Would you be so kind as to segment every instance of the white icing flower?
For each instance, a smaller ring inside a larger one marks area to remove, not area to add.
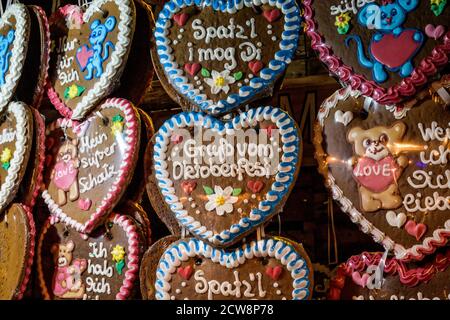
[[[211,78],[206,78],[205,81],[211,88],[211,93],[213,94],[217,94],[221,91],[225,92],[223,93],[228,93],[229,89],[230,89],[229,84],[233,84],[235,82],[235,78],[234,77],[229,75],[230,72],[227,70],[225,70],[221,72],[220,73],[214,70],[212,70],[211,74]]]
[[[216,210],[217,215],[222,216],[225,212],[230,214],[233,210],[233,204],[237,202],[238,197],[232,195],[233,189],[230,185],[223,190],[220,186],[215,186],[214,189],[215,193],[207,196],[209,201],[205,205],[206,210],[211,211]]]

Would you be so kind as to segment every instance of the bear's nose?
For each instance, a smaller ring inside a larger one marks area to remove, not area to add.
[[[391,24],[392,20],[392,17],[387,17],[386,20],[387,23],[390,24]]]

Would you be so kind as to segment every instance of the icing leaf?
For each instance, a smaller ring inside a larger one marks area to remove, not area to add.
[[[233,76],[236,81],[240,80],[240,78],[241,80],[243,76],[243,72],[241,71],[234,73]]]
[[[206,195],[210,195],[214,193],[213,189],[207,186],[203,186],[204,192],[205,190]]]
[[[122,275],[123,267],[124,269],[125,264],[124,260],[121,260],[115,264],[116,269],[119,275]]]
[[[212,77],[211,76],[211,75],[208,69],[204,68],[201,69],[201,75],[206,78]]]
[[[350,28],[350,26],[351,25],[347,24],[343,26],[338,28],[337,31],[338,29],[338,33],[342,35],[347,34]]]
[[[119,114],[115,114],[117,115],[113,116],[112,121],[115,122],[121,122],[125,119]]]
[[[3,164],[2,162],[2,167],[6,170],[8,170],[10,166],[10,163],[8,162],[4,162]]]
[[[241,194],[242,190],[241,188],[236,188],[234,189],[233,190],[232,195],[235,196],[239,196],[237,195]]]
[[[435,16],[439,16],[444,10],[445,7],[447,3],[447,0],[442,0],[440,1],[431,1],[431,9]]]

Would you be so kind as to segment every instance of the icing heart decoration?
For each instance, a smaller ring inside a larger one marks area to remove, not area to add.
[[[44,225],[39,238],[37,253],[37,271],[39,286],[45,300],[121,300],[132,299],[139,273],[139,262],[143,252],[143,247],[136,222],[125,215],[114,213],[106,221],[105,225],[100,227],[90,236],[83,235],[57,219],[52,222],[48,219]]]
[[[29,39],[30,15],[27,8],[24,4],[16,4],[8,5],[0,20],[0,40],[1,44],[0,61],[0,113],[2,113],[7,105],[11,100],[19,83],[22,74],[23,68],[27,54],[27,46]]]
[[[152,183],[147,184],[149,197],[159,216],[171,215],[193,235],[218,246],[229,246],[251,232],[259,225],[269,220],[283,205],[296,179],[300,162],[300,142],[296,124],[288,114],[278,108],[268,107],[260,107],[243,113],[228,122],[223,122],[211,116],[195,112],[187,112],[176,115],[166,121],[157,133],[153,151],[151,169],[147,165],[146,171]],[[270,139],[263,133],[258,133],[257,128],[272,125],[278,128]],[[174,135],[183,135],[182,144],[174,143],[171,138]],[[205,140],[190,135],[194,132],[203,132]],[[251,141],[255,149],[246,149],[250,139],[256,139]],[[259,150],[259,156],[253,157],[255,150]],[[237,138],[236,142],[226,142],[232,138]],[[161,196],[167,206],[161,206]]]
[[[348,111],[344,113],[340,110],[337,110],[335,114],[335,121],[341,123],[345,126],[347,126],[353,119],[353,113],[350,111]]]
[[[286,241],[275,238],[271,238],[245,244],[235,249],[227,250],[215,248],[204,242],[195,238],[185,238],[172,243],[165,250],[160,259],[157,268],[154,286],[156,291],[155,296],[156,300],[182,300],[186,298],[200,300],[239,299],[276,300],[306,300],[311,298],[312,272],[309,259],[304,251]],[[208,284],[202,288],[197,285],[198,281]],[[270,266],[272,268],[270,274],[266,271]],[[249,290],[245,291],[245,283]],[[189,269],[188,275],[183,274]],[[268,266],[264,265],[263,261],[267,262]],[[283,268],[287,272],[280,272]]]
[[[49,164],[44,174],[44,182],[45,188],[42,195],[50,211],[65,223],[84,233],[89,233],[105,219],[120,199],[131,179],[129,173],[133,171],[135,166],[139,147],[140,121],[134,108],[126,99],[110,98],[98,107],[84,122],[80,123],[64,118],[59,119],[48,126],[46,134],[55,141],[52,148],[47,151]]]
[[[93,0],[84,12],[79,6],[67,5],[57,10],[50,18],[51,39],[54,47],[50,56],[49,81],[47,91],[49,98],[52,103],[64,117],[76,120],[82,120],[101,100],[112,92],[118,84],[130,50],[135,26],[135,7],[133,1],[127,0]]]
[[[0,300],[18,300],[22,299],[24,293],[31,275],[34,253],[35,243],[34,239],[36,232],[32,212],[25,206],[14,203],[3,212],[0,216],[0,233],[1,237],[0,246],[1,257],[0,262],[0,270],[2,270],[3,278],[0,287]]]
[[[355,283],[360,286],[364,288],[366,285],[367,281],[369,277],[369,274],[365,273],[361,276],[359,272],[356,271],[352,273],[352,278]]]
[[[24,104],[20,102],[9,103],[0,119],[0,211],[1,213],[14,198],[25,175],[27,166],[29,161],[32,147],[33,131],[33,116],[29,108]]]
[[[399,103],[408,99],[434,78],[448,64],[450,53],[450,33],[444,29],[450,19],[450,10],[445,10],[437,16],[431,8],[429,1],[412,0],[374,1],[360,1],[356,4],[342,8],[339,0],[307,0],[302,2],[306,24],[305,31],[311,39],[312,48],[317,51],[320,58],[328,67],[330,71],[339,77],[342,82],[383,104],[388,105]],[[395,11],[395,15],[390,14]]]
[[[394,211],[387,211],[386,215],[386,219],[390,226],[391,225],[393,227],[400,228],[404,225],[407,219],[406,215],[403,213],[396,214]]]
[[[348,213],[352,221],[360,225],[361,230],[372,235],[375,241],[381,243],[388,250],[392,250],[396,258],[403,261],[420,260],[448,242],[450,234],[450,212],[448,180],[448,152],[444,145],[449,138],[450,113],[444,108],[444,104],[431,96],[429,90],[422,91],[410,101],[401,105],[382,105],[356,91],[347,88],[336,92],[323,103],[319,111],[314,140],[320,173],[325,177],[327,186],[344,212]],[[352,110],[354,118],[345,128],[335,121],[336,117]],[[370,109],[368,114],[363,112],[365,104]]]
[[[154,33],[156,47],[152,53],[155,64],[155,70],[168,94],[186,110],[197,109],[215,115],[227,112],[270,94],[277,80],[281,77],[294,56],[297,47],[300,28],[300,11],[295,1],[273,2],[266,0],[226,0],[219,2],[200,0],[195,2],[187,0],[176,1],[172,0],[165,3],[164,8],[159,12]]]

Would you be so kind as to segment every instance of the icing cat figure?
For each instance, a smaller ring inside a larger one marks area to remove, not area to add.
[[[109,49],[114,50],[114,44],[110,41],[105,42],[108,33],[114,29],[116,24],[116,17],[111,16],[106,19],[104,25],[98,20],[93,21],[90,27],[91,31],[89,38],[89,42],[93,48],[91,49],[86,45],[84,45],[77,50],[76,58],[82,72],[84,72],[87,68],[87,75],[85,75],[85,80],[91,80],[93,77],[98,78],[103,74],[103,62],[109,57],[110,51]]]
[[[14,30],[10,30],[7,34],[6,36],[1,35],[0,38],[0,85],[3,85],[5,82],[5,75],[9,67],[9,60],[11,56],[11,52],[9,49],[10,44],[12,43],[15,37],[15,32]]]
[[[373,212],[382,209],[397,209],[402,203],[397,184],[397,181],[403,170],[408,164],[408,159],[403,155],[396,157],[392,151],[391,148],[401,141],[406,131],[406,125],[402,122],[397,122],[391,127],[379,126],[365,130],[359,127],[355,127],[350,130],[347,137],[348,141],[353,144],[355,153],[357,156],[352,159],[353,167],[353,176],[359,186],[359,190],[361,205],[362,209],[367,212]]]
[[[53,281],[53,292],[57,297],[69,299],[81,299],[85,292],[85,286],[81,279],[81,274],[86,270],[87,264],[86,259],[75,259],[73,262],[73,251],[75,246],[73,241],[69,241],[65,244],[53,245],[51,251],[54,257],[56,266]]]
[[[418,29],[405,29],[402,26],[406,19],[407,13],[413,10],[417,7],[419,0],[384,0],[382,5],[371,3],[365,5],[358,14],[358,20],[360,24],[371,30],[378,30],[372,37],[369,47],[369,51],[370,57],[366,57],[364,47],[361,38],[357,35],[351,35],[346,38],[347,47],[352,39],[357,45],[358,62],[367,69],[372,69],[373,78],[378,83],[383,83],[389,78],[386,69],[393,72],[398,72],[402,78],[410,76],[414,68],[411,60],[416,54],[424,42],[424,36]]]
[[[58,189],[58,197],[57,201],[59,205],[65,205],[67,202],[67,193],[68,191],[70,201],[74,201],[78,199],[79,195],[78,176],[78,170],[79,164],[77,144],[78,144],[78,139],[74,139],[71,141],[67,141],[63,144],[61,146],[57,154],[56,163],[52,172],[51,178]]]

